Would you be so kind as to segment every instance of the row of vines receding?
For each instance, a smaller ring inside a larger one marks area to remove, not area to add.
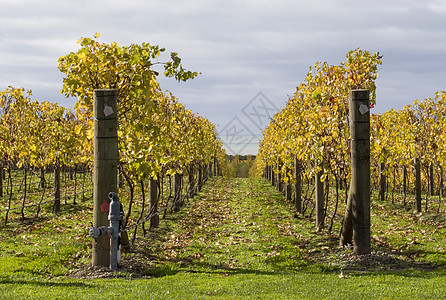
[[[124,227],[137,224],[149,212],[153,214],[153,207],[144,208],[144,203],[135,199],[135,193],[139,191],[145,199],[144,185],[148,185],[150,180],[156,181],[160,192],[164,185],[172,186],[173,177],[180,178],[182,188],[184,176],[188,187],[187,196],[205,181],[205,176],[226,172],[226,155],[216,131],[216,127],[208,119],[190,111],[169,92],[162,91],[157,79],[160,72],[157,67],[162,66],[164,75],[182,81],[193,79],[198,73],[185,70],[177,53],[172,52],[167,62],[158,62],[158,57],[166,50],[146,43],[140,45],[120,46],[116,43],[100,43],[98,34],[93,38],[82,38],[78,41],[79,49],[59,58],[58,67],[64,75],[62,92],[66,97],[75,96],[78,100],[73,109],[67,109],[57,104],[46,101],[42,102],[31,99],[32,93],[22,88],[10,87],[0,93],[0,155],[1,169],[13,174],[34,174],[40,169],[43,180],[51,172],[55,191],[51,201],[43,201],[44,197],[28,197],[24,188],[24,195],[16,197],[12,176],[1,176],[0,210],[6,213],[6,223],[9,211],[20,209],[24,220],[24,208],[50,202],[52,211],[57,212],[60,208],[61,195],[57,193],[57,170],[68,168],[86,173],[90,187],[93,162],[93,134],[94,129],[93,106],[93,89],[116,89],[118,94],[118,119],[120,199],[127,206]],[[159,192],[158,198],[151,205],[160,202],[163,194]],[[135,208],[135,202],[143,206]],[[25,199],[31,199],[26,204]]]
[[[370,93],[370,111],[374,108],[376,101],[376,87],[375,82],[382,56],[377,53],[372,54],[367,51],[357,49],[347,53],[346,61],[336,65],[318,62],[311,67],[304,81],[296,88],[296,92],[288,101],[286,107],[276,114],[264,131],[254,167],[257,175],[266,177],[289,199],[294,198],[297,213],[310,215],[314,212],[315,182],[316,173],[324,189],[324,219],[331,215],[330,232],[335,218],[342,220],[339,209],[347,200],[351,175],[350,156],[350,126],[348,98],[350,89],[368,89]],[[371,114],[371,175],[372,189],[378,190],[382,200],[389,199],[420,211],[422,198],[424,199],[424,211],[431,207],[439,214],[443,201],[443,171],[446,166],[446,92],[436,92],[434,99],[428,98],[422,101],[415,101],[413,105],[407,105],[401,110],[390,110],[382,114]]]

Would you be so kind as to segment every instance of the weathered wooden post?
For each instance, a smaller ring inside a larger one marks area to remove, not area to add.
[[[282,164],[280,160],[279,160],[277,164],[277,169],[278,169],[276,186],[278,191],[281,192],[283,192],[283,183],[282,168]]]
[[[406,201],[407,185],[407,170],[406,166],[403,166],[403,190],[404,198],[403,202],[404,206],[406,205]]]
[[[60,164],[59,159],[57,159],[54,168],[54,197],[53,212],[57,213],[60,212],[61,203],[60,201],[61,197],[60,193],[61,179],[60,174],[61,176],[61,168]]]
[[[45,173],[45,169],[46,168],[42,167],[40,169],[40,182],[39,184],[40,188],[45,189],[46,187]],[[2,196],[1,191],[0,189],[0,196]],[[2,175],[1,177],[0,175],[0,181],[1,179]],[[1,184],[1,180],[0,182]]]
[[[429,165],[428,172],[428,176],[429,182],[428,187],[429,193],[429,197],[426,198],[425,207],[425,211],[429,210],[428,209],[428,202],[431,200],[435,193],[434,173],[434,167],[432,163]]]
[[[174,207],[174,211],[176,212],[180,211],[182,205],[181,200],[181,176],[179,173],[175,173],[174,176],[174,200],[175,202]]]
[[[218,159],[215,159],[215,167],[214,167],[215,169],[213,170],[216,170],[216,175],[214,176],[222,176],[222,170],[219,163]]]
[[[197,182],[198,180],[197,187],[197,191],[201,191],[202,186],[203,182],[202,183],[203,179],[203,176],[202,167],[200,164],[198,167],[198,177]]]
[[[150,193],[150,210],[152,213],[156,213],[158,210],[158,187],[157,180],[156,180],[152,177],[150,177],[149,185]],[[155,214],[150,219],[150,228],[158,228],[159,226],[159,214]]]
[[[352,207],[353,229],[354,253],[357,255],[370,254],[371,250],[370,243],[370,108],[369,90],[351,90],[349,96],[350,111],[351,147],[351,166],[352,170],[351,195]]]
[[[271,185],[274,186],[275,186],[276,176],[274,169],[274,165],[271,165]]]
[[[289,176],[289,169],[287,166],[285,169],[285,178],[287,178],[288,179],[286,183],[285,184],[285,199],[287,200],[291,200],[291,180]]]
[[[387,182],[386,169],[386,164],[383,162],[382,161],[379,165],[379,172],[380,174],[379,179],[380,177],[379,186],[379,197],[380,201],[385,201],[386,199]]]
[[[421,163],[419,158],[417,156],[415,159],[415,192],[416,196],[415,203],[415,210],[416,208],[417,212],[421,212],[422,210],[422,206],[421,202],[422,198],[421,193]]]
[[[434,165],[431,163],[429,166],[429,196],[431,196],[431,197],[435,195],[435,190],[434,173]]]
[[[443,168],[444,167],[440,166],[440,176],[439,180],[440,180],[439,184],[439,188],[438,193],[441,201],[442,198],[443,200],[443,187],[444,183],[443,176]],[[439,204],[441,203],[440,201]]]
[[[214,176],[218,176],[218,171],[217,169],[218,165],[217,158],[218,157],[214,156],[213,161],[213,174]]]
[[[315,195],[316,199],[315,203],[316,217],[316,225],[317,229],[321,229],[324,225],[324,188],[323,183],[321,180],[322,174],[323,174],[322,170],[321,170],[316,173],[315,178],[315,187],[316,193]]]
[[[189,185],[190,197],[194,197],[197,193],[197,188],[195,187],[196,183],[195,166],[191,164],[190,168],[189,177]]]
[[[117,177],[118,149],[117,126],[117,94],[116,90],[94,90],[94,161],[93,184],[93,227],[109,226],[108,216],[110,200],[108,196],[110,192],[117,192]],[[110,262],[110,237],[104,234],[93,241],[92,256],[93,266],[109,266]]]
[[[272,180],[272,173],[271,173],[272,171],[272,167],[270,166],[268,166],[268,180],[271,184]]]
[[[301,214],[302,212],[301,190],[301,165],[298,159],[296,154],[294,157],[294,168],[295,176],[296,180],[294,188],[294,194],[295,208],[297,213]]]
[[[4,175],[3,177],[4,171],[3,164],[0,160],[0,197],[3,197],[3,181]]]

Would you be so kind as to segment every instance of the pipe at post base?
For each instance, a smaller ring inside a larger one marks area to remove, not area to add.
[[[121,208],[118,196],[116,192],[109,192],[109,199],[111,200],[110,205],[110,209],[108,218],[110,222],[110,226],[113,230],[110,241],[111,245],[110,246],[110,270],[117,270],[118,256],[118,249],[119,229],[120,231],[119,225],[121,218]]]
[[[118,266],[118,244],[120,228],[120,222],[122,217],[121,212],[121,207],[118,196],[115,192],[110,192],[108,196],[111,201],[110,206],[108,218],[110,225],[109,227],[94,227],[90,228],[89,233],[90,236],[95,239],[103,235],[108,234],[110,238],[110,270],[117,270]]]

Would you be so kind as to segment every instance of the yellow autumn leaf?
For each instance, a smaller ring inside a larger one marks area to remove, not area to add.
[[[78,135],[80,134],[82,127],[81,125],[76,125],[74,131],[75,134]]]

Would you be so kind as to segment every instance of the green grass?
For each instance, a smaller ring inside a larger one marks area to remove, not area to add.
[[[444,295],[444,275],[429,275],[417,273],[388,274],[369,274],[365,276],[357,275],[347,278],[339,278],[337,274],[329,273],[298,272],[294,274],[277,274],[273,275],[257,274],[241,274],[229,276],[201,273],[196,274],[184,273],[147,280],[124,280],[120,279],[102,280],[72,280],[10,279],[4,278],[0,280],[2,290],[1,299],[106,299],[115,298],[128,299],[205,299],[209,298],[222,299],[399,299],[442,299]]]
[[[163,247],[167,254],[166,262],[179,263],[184,266],[184,270],[197,271],[238,273],[243,272],[260,273],[300,267],[306,264],[302,257],[297,244],[289,244],[288,239],[298,233],[291,227],[292,213],[287,208],[274,205],[280,198],[269,191],[264,195],[258,186],[240,185],[239,183],[254,182],[245,180],[228,180],[225,185],[221,185],[211,192],[204,192],[199,200],[194,203],[194,209],[187,212],[180,222],[181,228],[178,233],[173,233],[165,243]],[[196,215],[203,216],[197,220]],[[284,221],[285,215],[288,221]]]
[[[80,212],[70,207],[53,218],[29,219],[24,223],[16,221],[0,228],[0,299],[104,299],[108,298],[149,299],[338,299],[442,299],[446,291],[445,246],[444,220],[438,216],[426,214],[418,215],[407,211],[400,205],[373,201],[372,218],[373,251],[385,253],[393,258],[389,265],[401,267],[394,269],[379,261],[378,266],[365,267],[358,260],[346,267],[345,258],[352,256],[350,250],[337,248],[337,237],[324,231],[316,233],[313,219],[293,217],[292,205],[263,179],[220,178],[209,180],[198,196],[188,202],[180,213],[169,215],[145,237],[138,230],[135,251],[124,255],[120,271],[108,274],[107,279],[68,279],[67,275],[80,274],[91,259],[91,241],[87,234],[91,212],[90,203],[79,202]],[[87,269],[95,276],[105,272]]]
[[[28,275],[48,277],[59,276],[66,274],[70,268],[81,262],[85,262],[88,256],[91,252],[87,237],[88,223],[85,219],[93,217],[89,206],[84,203],[76,205],[65,205],[63,213],[53,217],[44,217],[29,219],[22,222],[16,220],[0,227],[0,275],[24,277]]]
[[[241,178],[248,178],[249,176],[249,166],[248,162],[239,162],[238,166],[237,164],[236,177]]]
[[[371,220],[372,226],[372,236],[375,241],[383,246],[389,248],[395,253],[401,253],[417,262],[430,264],[440,266],[446,266],[446,234],[445,223],[446,219],[444,213],[438,214],[432,211],[428,212],[417,213],[411,204],[404,206],[399,202],[391,203],[390,201],[382,202],[376,199],[372,205],[372,216]]]

